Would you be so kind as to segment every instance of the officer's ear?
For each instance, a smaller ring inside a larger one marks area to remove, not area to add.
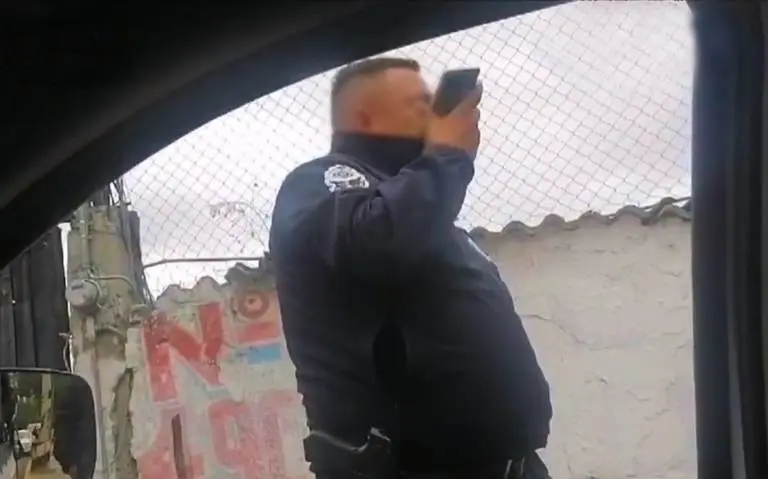
[[[382,83],[378,76],[354,79],[348,86],[344,93],[339,97],[341,110],[345,112],[346,118],[349,123],[346,125],[348,129],[366,131],[374,127],[383,107],[381,103],[385,95],[382,91]]]

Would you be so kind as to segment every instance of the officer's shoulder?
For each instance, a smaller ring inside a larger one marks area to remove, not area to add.
[[[328,160],[328,156],[318,157],[306,162],[300,164],[291,170],[285,178],[283,183],[289,183],[296,180],[298,178],[307,178],[322,171]]]
[[[299,165],[289,172],[283,181],[276,196],[270,233],[271,237],[280,233],[289,230],[295,233],[296,229],[311,212],[316,211],[316,206],[331,198],[336,188],[333,179],[345,175],[339,175],[339,165],[347,165],[344,159],[340,159],[337,155],[332,154],[319,157]]]
[[[322,181],[322,172],[325,167],[325,157],[319,157],[299,165],[290,171],[283,180],[278,190],[275,200],[272,217],[272,226],[270,230],[270,245],[273,237],[284,237],[287,231],[291,231],[291,235],[295,235],[295,230],[307,213],[312,210],[312,206],[318,203],[328,192]],[[273,245],[273,250],[277,247]]]
[[[297,166],[287,174],[279,188],[276,199],[276,208],[281,209],[283,205],[288,204],[295,206],[303,205],[317,201],[321,197],[326,196],[329,192],[323,180],[325,170],[332,166],[333,158],[329,155],[318,157]]]

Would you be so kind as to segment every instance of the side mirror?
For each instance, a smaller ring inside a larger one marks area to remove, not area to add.
[[[90,386],[82,377],[65,372],[36,369],[12,368],[0,368],[0,479],[31,479],[37,477],[49,477],[79,479],[91,479],[95,468],[97,439],[93,397]]]

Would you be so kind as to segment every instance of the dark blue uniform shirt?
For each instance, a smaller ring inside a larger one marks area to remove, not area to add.
[[[372,425],[393,433],[405,462],[475,462],[516,458],[546,445],[552,413],[548,386],[508,291],[495,265],[463,230],[454,225],[474,172],[472,159],[464,152],[450,147],[435,147],[423,153],[421,142],[354,135],[336,135],[331,154],[299,166],[287,176],[276,198],[270,241],[285,336],[311,427],[360,442]]]

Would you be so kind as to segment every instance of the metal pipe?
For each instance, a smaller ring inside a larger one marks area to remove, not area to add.
[[[245,256],[240,257],[211,257],[189,258],[169,258],[145,264],[144,267],[145,270],[153,267],[169,264],[188,263],[224,262],[235,261],[259,261],[264,259],[263,257]]]
[[[86,271],[90,271],[91,265],[89,231],[89,223],[88,218],[90,209],[88,204],[83,204],[77,211],[76,215],[78,222],[78,228],[80,243],[81,266],[85,268]]]
[[[105,275],[101,276],[89,275],[87,279],[102,281],[111,281],[109,280],[118,281],[122,281],[127,283],[131,287],[134,292],[137,292],[137,289],[132,280],[126,276],[120,275]]]
[[[102,473],[104,479],[110,479],[108,451],[106,445],[107,438],[105,427],[103,400],[101,389],[101,380],[98,366],[97,349],[94,344],[91,357],[94,381],[94,394],[96,402],[97,412],[96,416],[100,439],[99,444],[100,444]],[[96,322],[94,316],[89,316],[84,319]]]
[[[92,374],[94,382],[94,397],[97,410],[95,415],[100,439],[99,443],[100,445],[102,474],[104,479],[110,479],[108,451],[106,445],[108,438],[106,434],[104,414],[103,399],[101,388],[101,378],[98,366],[97,348],[95,344],[96,338],[96,319],[93,315],[83,316],[83,321],[86,326],[86,334],[89,330],[88,325],[89,321],[95,334],[92,335],[93,344],[91,354],[91,360]],[[77,215],[79,229],[80,249],[80,258],[85,277],[90,276],[92,270],[90,244],[90,226],[89,222],[90,212],[90,206],[87,202],[77,209]]]

